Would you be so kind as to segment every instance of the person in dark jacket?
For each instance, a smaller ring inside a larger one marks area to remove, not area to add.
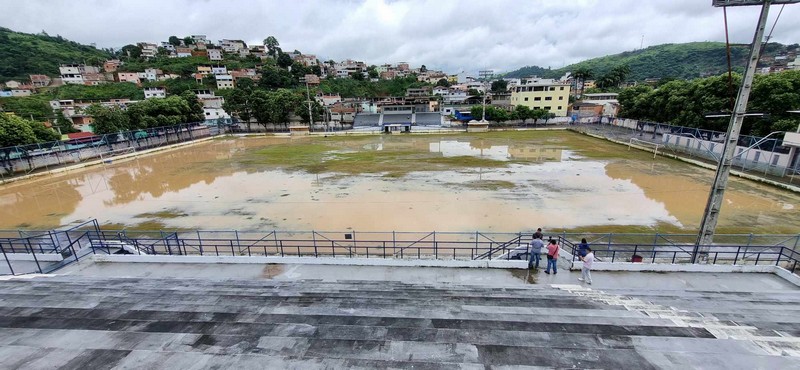
[[[588,254],[587,250],[589,249],[589,244],[588,244],[586,239],[582,237],[581,243],[579,243],[578,248],[578,253],[580,257],[584,257]]]

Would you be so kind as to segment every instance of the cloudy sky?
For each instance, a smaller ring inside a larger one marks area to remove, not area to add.
[[[0,25],[16,31],[34,33],[44,31],[83,43],[94,43],[99,47],[118,47],[140,41],[164,41],[171,35],[206,34],[212,41],[227,38],[244,40],[249,43],[260,43],[266,36],[275,35],[285,51],[298,50],[327,59],[351,58],[377,64],[404,61],[450,72],[471,71],[487,68],[505,72],[528,64],[556,68],[585,59],[639,48],[641,43],[645,46],[696,41],[724,41],[723,11],[711,6],[711,0],[490,0],[296,0],[292,1],[206,0],[0,0]],[[750,43],[760,7],[738,7],[727,10],[732,42]],[[786,6],[774,31],[773,42],[800,43],[800,4]],[[773,5],[770,14],[769,30],[781,7]]]

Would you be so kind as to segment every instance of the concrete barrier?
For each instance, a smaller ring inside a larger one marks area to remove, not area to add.
[[[36,253],[35,256],[35,260],[33,254],[27,253],[6,253],[6,258],[10,261],[33,261],[37,260],[40,262],[59,262],[64,259],[62,255],[58,253],[42,253],[44,254]]]

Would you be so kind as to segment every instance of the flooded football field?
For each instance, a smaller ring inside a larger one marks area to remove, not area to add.
[[[492,231],[513,232],[540,227],[550,230],[607,232],[697,232],[714,172],[667,158],[663,158],[572,132],[560,131],[524,131],[475,134],[358,136],[287,138],[282,137],[224,138],[131,160],[0,187],[0,229],[47,228],[95,218],[105,226],[138,229],[278,230],[441,231]],[[798,233],[800,229],[800,195],[741,179],[731,178],[717,232],[726,233]]]

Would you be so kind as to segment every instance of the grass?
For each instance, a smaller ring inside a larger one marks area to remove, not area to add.
[[[272,166],[290,170],[300,170],[310,173],[342,173],[349,174],[372,173],[387,173],[385,177],[401,177],[411,171],[435,171],[459,168],[470,168],[475,167],[492,168],[505,167],[508,162],[470,156],[443,157],[439,153],[403,148],[378,150],[368,149],[340,151],[341,145],[334,146],[330,139],[341,140],[337,138],[325,138],[319,141],[273,145],[248,153],[241,163],[250,166]],[[360,137],[355,143],[368,142]],[[354,141],[349,141],[346,146],[354,147]],[[368,141],[374,141],[374,137]]]
[[[494,191],[506,189],[514,189],[516,186],[516,184],[512,182],[500,180],[480,180],[468,182],[463,185],[471,189],[481,190],[485,190]]]
[[[135,218],[151,218],[170,219],[189,216],[187,214],[175,209],[170,209],[156,212],[152,212],[144,213],[133,216]]]

